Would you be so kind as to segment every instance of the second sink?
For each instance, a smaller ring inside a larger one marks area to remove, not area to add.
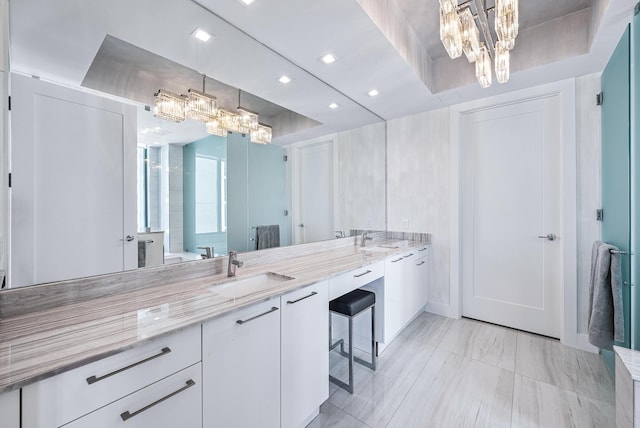
[[[215,285],[209,287],[209,290],[224,297],[233,299],[247,296],[251,294],[269,290],[278,286],[287,281],[296,279],[292,277],[272,272],[262,274],[246,278],[228,281]]]

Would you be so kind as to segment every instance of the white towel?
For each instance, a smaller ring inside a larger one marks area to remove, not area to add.
[[[596,240],[592,248],[590,292],[590,301],[588,323],[589,343],[604,349],[612,349],[614,340],[624,342],[624,323],[622,289],[621,255],[610,251],[620,251],[614,246]]]

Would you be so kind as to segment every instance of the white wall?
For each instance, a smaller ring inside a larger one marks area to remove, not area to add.
[[[577,234],[578,294],[577,311],[578,333],[586,333],[589,297],[589,282],[591,249],[593,242],[600,239],[601,223],[596,220],[596,210],[601,208],[601,120],[600,107],[596,106],[595,95],[601,91],[600,81],[601,73],[583,76],[576,79],[576,113],[577,161]]]
[[[388,175],[387,179],[388,223],[388,230],[393,231],[424,232],[432,234],[432,250],[430,260],[429,295],[430,305],[450,305],[449,266],[450,189],[449,176],[450,127],[450,108],[436,110],[388,121],[387,161]]]

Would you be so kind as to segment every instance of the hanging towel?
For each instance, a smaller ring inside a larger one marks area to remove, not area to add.
[[[142,239],[138,239],[138,268],[145,267],[146,265],[146,240]]]
[[[588,323],[588,335],[590,343],[600,348],[611,349],[614,341],[624,341],[624,324],[622,290],[622,281],[621,258],[620,254],[610,252],[613,250],[618,251],[617,247],[596,240],[592,248],[590,294],[590,299]]]
[[[279,225],[268,225],[264,226],[256,226],[256,248],[257,250],[276,247],[280,247],[280,240]]]

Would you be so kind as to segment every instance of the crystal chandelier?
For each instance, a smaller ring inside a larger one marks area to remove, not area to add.
[[[440,38],[450,58],[454,59],[460,57],[463,51],[469,63],[475,63],[477,80],[484,89],[492,84],[491,61],[493,57],[496,77],[499,83],[504,83],[509,80],[510,68],[510,52],[515,46],[515,40],[518,34],[518,0],[495,0],[493,7],[486,8],[486,0],[468,0],[458,5],[458,0],[439,0],[440,8]],[[494,28],[497,40],[494,45],[493,37],[489,28],[488,13],[495,12],[495,24]],[[471,9],[472,5],[476,12],[474,16]],[[479,39],[482,30],[483,42]]]
[[[204,122],[206,127],[206,131],[210,134],[224,137],[229,132],[236,132],[250,135],[251,142],[262,144],[270,144],[272,139],[272,128],[258,123],[259,116],[255,113],[240,107],[240,92],[239,90],[237,112],[233,112],[217,107],[217,98],[205,93],[205,75],[203,75],[203,84],[202,91],[191,89],[187,90],[187,95],[180,95],[161,89],[154,94],[154,100],[153,113],[155,117],[176,122],[180,122],[188,118]]]

